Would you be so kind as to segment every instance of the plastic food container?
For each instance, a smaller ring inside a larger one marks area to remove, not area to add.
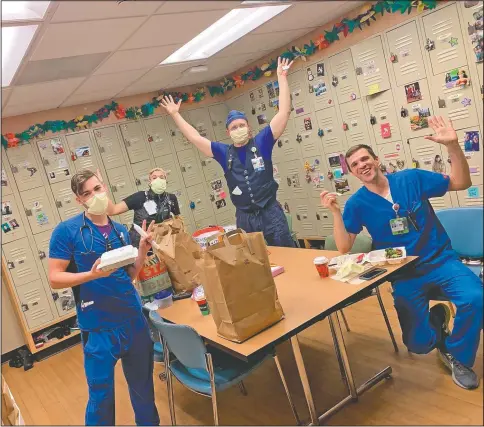
[[[160,309],[166,308],[172,305],[173,303],[173,299],[172,295],[170,295],[166,297],[161,299],[155,299],[154,302]]]
[[[361,263],[365,260],[364,256],[366,255],[362,253],[358,253],[356,254],[347,254],[339,256],[332,258],[329,262],[329,268],[337,271],[347,260],[351,260],[356,263],[359,257],[363,256]]]
[[[405,247],[397,247],[393,249],[398,249],[402,251],[402,256],[397,258],[386,258],[385,253],[385,249],[373,251],[367,254],[366,259],[370,263],[375,266],[379,266],[387,264],[400,264],[407,256]]]
[[[103,271],[109,271],[123,267],[134,263],[138,255],[138,249],[133,247],[132,245],[128,245],[103,253],[101,256],[101,262],[97,268]]]

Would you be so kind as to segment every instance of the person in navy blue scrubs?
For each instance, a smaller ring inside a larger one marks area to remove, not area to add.
[[[253,137],[246,115],[242,112],[234,110],[230,112],[226,121],[227,133],[233,141],[232,145],[212,141],[200,135],[198,131],[185,121],[179,112],[181,100],[176,104],[171,96],[162,98],[161,104],[172,117],[184,136],[200,150],[205,156],[214,158],[223,168],[232,201],[236,209],[236,222],[238,227],[248,232],[262,232],[268,244],[273,246],[294,247],[295,243],[291,235],[284,211],[276,199],[278,185],[273,176],[272,153],[275,141],[281,136],[285,129],[290,115],[291,105],[287,73],[292,64],[286,59],[278,58],[279,110],[268,126],[263,129]]]
[[[51,235],[49,254],[49,278],[52,288],[72,287],[76,301],[77,317],[83,345],[85,372],[89,389],[89,399],[86,410],[85,425],[115,425],[114,371],[116,363],[120,358],[127,382],[137,425],[159,425],[159,418],[154,399],[153,370],[153,346],[147,321],[143,314],[140,298],[132,283],[142,266],[150,245],[153,221],[147,231],[145,220],[142,226],[148,235],[140,240],[137,259],[133,265],[105,272],[98,269],[103,252],[131,244],[126,227],[111,220],[106,213],[108,202],[105,186],[93,172],[85,170],[74,175],[70,183],[78,203],[84,207],[85,212],[58,224]]]
[[[451,163],[451,171],[449,176],[443,174],[416,169],[405,170],[394,174],[384,175],[379,168],[380,161],[371,148],[365,144],[351,147],[346,154],[346,161],[351,173],[363,183],[362,187],[347,200],[342,216],[335,193],[321,192],[322,205],[330,209],[334,218],[334,236],[339,252],[346,253],[351,249],[357,235],[365,226],[372,238],[376,249],[404,246],[408,255],[419,256],[412,270],[408,269],[394,280],[393,287],[394,302],[402,330],[404,343],[411,352],[425,354],[436,348],[442,361],[450,370],[455,383],[465,389],[478,388],[479,379],[472,369],[479,343],[483,322],[483,286],[481,281],[470,269],[460,262],[458,255],[452,248],[450,240],[436,215],[428,199],[444,196],[447,191],[465,190],[471,186],[469,167],[450,120],[446,121],[440,117],[433,117],[428,120],[435,134],[424,138],[442,145],[448,153]],[[457,306],[453,330],[449,333],[448,324],[450,313],[447,305],[440,303],[429,309],[429,292],[437,289]]]

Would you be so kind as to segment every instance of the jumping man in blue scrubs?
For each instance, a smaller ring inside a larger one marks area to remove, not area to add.
[[[152,223],[148,229],[148,236],[140,241],[137,259],[133,265],[106,272],[96,269],[104,252],[130,244],[128,231],[124,226],[111,220],[107,215],[108,201],[105,186],[93,172],[85,170],[74,175],[70,183],[78,203],[84,207],[86,212],[62,222],[55,229],[50,240],[49,257],[49,278],[52,288],[73,287],[84,352],[84,363],[89,392],[85,421],[86,425],[115,425],[115,404],[114,371],[116,363],[120,358],[127,382],[137,425],[159,425],[159,418],[154,399],[153,370],[153,347],[147,322],[142,312],[141,302],[132,282],[140,270],[150,246]],[[146,221],[142,227],[146,232]]]
[[[455,383],[465,389],[478,388],[479,379],[472,369],[479,343],[483,322],[483,286],[477,275],[462,263],[453,249],[449,238],[432,209],[429,199],[443,196],[448,191],[466,190],[471,184],[469,166],[458,142],[457,135],[450,120],[446,122],[440,117],[431,117],[428,122],[436,134],[424,138],[443,145],[447,149],[451,163],[451,176],[417,169],[407,170],[384,176],[379,167],[380,161],[368,145],[358,145],[349,149],[345,156],[350,172],[364,184],[347,202],[342,216],[335,194],[325,191],[321,193],[322,205],[332,211],[334,219],[334,236],[339,252],[346,253],[351,249],[357,235],[364,225],[370,234],[376,249],[404,246],[408,255],[414,255],[419,257],[412,271],[408,270],[396,278],[393,284],[394,302],[402,330],[404,343],[412,353],[426,354],[436,347],[441,359],[451,372]],[[450,316],[449,308],[444,304],[438,304],[429,310],[429,292],[437,289],[457,306],[453,330],[449,334],[448,323]]]
[[[230,112],[226,121],[227,133],[233,141],[233,145],[229,145],[218,142],[212,142],[208,139],[200,135],[198,131],[185,121],[179,113],[181,100],[176,104],[170,95],[161,100],[162,105],[172,117],[184,136],[200,150],[205,156],[214,158],[223,168],[230,193],[231,199],[236,208],[236,226],[248,232],[262,232],[268,244],[273,246],[294,247],[294,242],[291,236],[284,211],[276,199],[278,185],[273,176],[272,153],[275,141],[281,136],[285,129],[290,115],[290,97],[287,72],[293,63],[285,59],[278,58],[279,110],[268,126],[253,137],[246,116],[243,112],[234,110]]]

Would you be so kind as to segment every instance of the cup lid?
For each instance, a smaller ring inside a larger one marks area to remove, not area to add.
[[[329,262],[329,261],[326,257],[322,256],[320,257],[316,257],[314,260],[314,264],[324,264]]]

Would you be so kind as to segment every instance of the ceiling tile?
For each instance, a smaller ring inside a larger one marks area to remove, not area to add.
[[[164,5],[155,13],[160,14],[174,13],[187,12],[207,10],[219,10],[223,9],[227,10],[230,9],[235,8],[242,3],[239,1],[166,1]]]
[[[123,50],[145,47],[160,46],[175,44],[184,44],[193,38],[227,13],[226,9],[216,11],[162,15],[153,16],[147,20],[145,24],[135,32],[121,48]]]
[[[182,44],[177,44],[173,45],[165,46],[119,51],[116,52],[93,73],[96,75],[100,74],[113,73],[122,70],[132,70],[146,68],[151,68],[158,65],[172,53],[182,46]]]
[[[71,93],[75,90],[84,79],[85,78],[74,78],[65,80],[14,87],[13,92],[8,102],[8,106],[13,106],[31,103],[34,104],[47,103],[47,102],[59,105]]]
[[[116,93],[122,90],[144,74],[150,70],[148,69],[143,69],[141,70],[134,70],[109,74],[91,76],[75,91],[74,96],[99,91],[112,91]]]
[[[90,20],[116,18],[139,16],[148,16],[163,4],[163,1],[139,1],[126,1],[119,3],[116,1],[60,1],[57,9],[53,17],[51,22],[81,21]]]
[[[64,103],[63,101],[62,107],[68,107],[66,106],[76,105],[104,100],[110,101],[115,96],[117,92],[114,90],[101,90],[101,91],[79,94],[71,95]]]
[[[29,102],[22,104],[12,106],[8,105],[7,107],[2,110],[2,116],[7,117],[16,116],[26,114],[58,108],[59,103],[52,101],[48,102]]]
[[[125,18],[119,19],[57,24],[52,24],[48,26],[46,31],[35,49],[31,58],[33,60],[39,60],[97,53],[113,51],[137,28],[141,25],[145,18]]]

